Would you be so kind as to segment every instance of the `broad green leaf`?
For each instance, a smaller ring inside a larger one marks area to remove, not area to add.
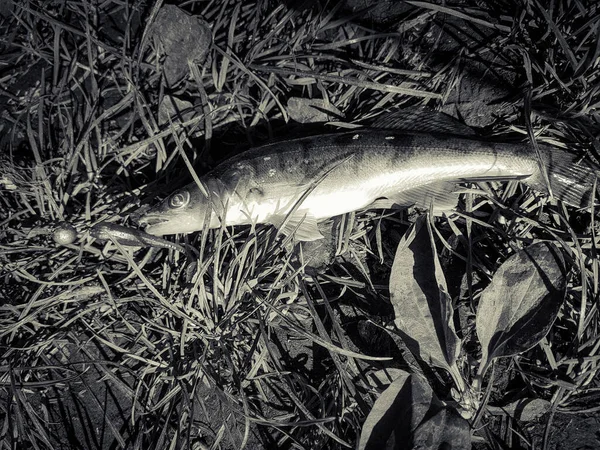
[[[397,375],[393,382],[384,390],[376,401],[363,426],[359,444],[359,450],[377,450],[398,448],[399,443],[409,442],[413,431],[417,428],[433,405],[438,403],[427,381],[420,377],[394,368],[393,375]],[[378,374],[377,380],[381,382],[384,378]]]
[[[426,380],[419,376],[396,369],[390,369],[371,374],[370,378],[379,386],[387,382],[389,385],[376,401],[364,424],[359,443],[358,450],[381,450],[404,449],[437,450],[450,448],[458,450],[469,450],[471,435],[469,423],[454,410],[445,408],[435,395]],[[388,381],[390,377],[396,377],[392,383]]]
[[[519,251],[506,260],[497,271],[488,287],[482,292],[476,318],[476,330],[483,352],[480,371],[482,375],[493,358],[498,357],[515,355],[529,349],[538,343],[547,333],[554,322],[564,298],[566,286],[565,275],[565,263],[559,250],[553,243],[539,242]]]
[[[407,345],[415,355],[431,364],[448,370],[462,391],[462,378],[456,365],[456,360],[460,352],[460,342],[454,330],[452,301],[447,291],[447,284],[437,254],[430,223],[427,216],[421,216],[407,232],[399,244],[392,267],[390,279],[390,295],[395,314],[395,323]]]
[[[444,408],[440,410],[433,416],[424,421],[415,431],[412,438],[412,450],[444,450],[448,449],[457,450],[471,450],[471,429],[468,421],[463,418],[453,409]]]

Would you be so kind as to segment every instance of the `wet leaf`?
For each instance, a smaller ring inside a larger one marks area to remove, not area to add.
[[[419,376],[395,369],[394,373],[397,377],[381,394],[374,404],[363,426],[359,446],[360,450],[376,450],[397,448],[398,443],[407,443],[411,437],[413,430],[417,428],[432,406],[432,402],[438,403],[428,383]],[[382,381],[382,376],[377,376],[378,381]]]
[[[445,369],[450,372],[458,386],[462,388],[461,376],[456,366],[456,359],[460,351],[460,343],[454,328],[452,302],[447,290],[446,281],[436,251],[430,224],[426,216],[421,216],[407,232],[399,244],[392,267],[390,279],[390,294],[395,313],[395,323],[407,345],[415,355],[431,364]]]
[[[476,318],[477,335],[481,343],[483,352],[480,373],[483,373],[493,358],[518,354],[529,349],[538,343],[547,333],[554,322],[565,295],[566,284],[564,259],[558,249],[553,243],[539,242],[519,251],[506,260],[499,268],[489,286],[482,292]]]

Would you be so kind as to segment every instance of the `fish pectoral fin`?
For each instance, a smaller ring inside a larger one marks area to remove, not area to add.
[[[271,219],[271,223],[282,233],[286,235],[293,235],[298,241],[312,241],[320,239],[324,237],[319,230],[318,227],[316,218],[305,211],[298,210],[287,216],[276,216]]]
[[[424,107],[417,107],[398,110],[382,114],[371,124],[372,128],[388,129],[409,131],[423,133],[443,133],[461,136],[477,136],[476,132],[470,127],[462,123],[450,115],[432,110]]]
[[[387,195],[388,202],[392,202],[391,209],[413,206],[424,209],[431,209],[436,216],[455,208],[458,202],[459,198],[458,186],[453,182],[439,182],[428,185],[419,187],[404,191],[391,195]]]

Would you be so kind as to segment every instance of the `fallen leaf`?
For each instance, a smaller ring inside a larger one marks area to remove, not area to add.
[[[288,100],[287,104],[289,117],[295,121],[301,123],[309,123],[326,122],[338,119],[342,116],[342,112],[330,103],[326,102],[322,99],[311,99],[305,98],[293,97]]]
[[[184,122],[191,119],[196,115],[191,102],[168,95],[165,95],[159,106],[158,118],[159,120],[159,125],[163,125],[172,122],[177,123]]]
[[[518,354],[536,345],[547,333],[554,322],[564,298],[566,289],[565,264],[559,249],[551,242],[539,242],[519,251],[506,260],[497,271],[488,287],[482,292],[476,318],[476,328],[483,354],[479,373],[484,373],[493,358]]]
[[[188,60],[202,64],[205,60],[212,45],[212,32],[207,22],[199,17],[191,15],[174,5],[163,5],[157,15],[151,31],[151,36],[160,43],[165,56],[163,68],[168,87],[172,87],[181,81],[189,72]]]

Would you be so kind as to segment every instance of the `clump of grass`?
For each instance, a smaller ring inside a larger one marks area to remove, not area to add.
[[[369,311],[368,304],[386,297],[386,276],[406,220],[368,213],[347,216],[335,246],[338,256],[329,269],[307,277],[304,262],[268,228],[215,230],[181,238],[199,254],[128,249],[110,244],[103,247],[87,235],[88,226],[106,220],[125,221],[142,204],[164,195],[193,167],[209,166],[234,150],[288,134],[286,98],[297,96],[325,99],[344,113],[344,125],[370,118],[388,108],[421,105],[438,106],[447,99],[473,61],[484,65],[486,75],[508,77],[517,89],[504,99],[513,109],[489,125],[495,135],[513,131],[596,155],[598,92],[598,6],[562,1],[549,11],[536,2],[506,2],[492,6],[441,6],[414,1],[400,17],[400,30],[358,20],[340,6],[294,9],[273,1],[188,3],[183,7],[210,22],[215,42],[206,66],[192,66],[192,76],[169,90],[161,82],[161,58],[148,35],[145,20],[156,12],[128,1],[50,3],[29,0],[13,6],[13,15],[2,20],[3,95],[0,212],[0,315],[2,438],[6,446],[26,445],[48,449],[68,441],[73,448],[105,448],[113,444],[129,448],[237,448],[256,441],[279,448],[353,447],[377,393],[366,376],[372,369],[402,363],[379,361],[367,355],[385,356],[371,348],[359,349],[349,328],[361,320],[387,325],[391,318]],[[448,268],[456,270],[456,303],[473,309],[491,274],[511,250],[538,239],[552,239],[563,248],[573,269],[565,307],[545,343],[507,363],[505,383],[512,397],[541,397],[553,402],[542,444],[549,445],[552,417],[559,412],[593,411],[597,393],[598,263],[595,219],[544,201],[517,185],[480,185],[490,195],[485,198],[467,196],[463,210],[438,224]],[[165,94],[191,99],[196,116],[190,120],[158,125],[158,106]],[[81,235],[74,245],[56,246],[49,234],[60,221],[74,223]],[[509,428],[502,440],[518,439]],[[506,400],[498,390],[491,393],[493,399]],[[465,340],[471,332],[467,322],[462,332]],[[439,386],[445,380],[429,370]],[[465,365],[475,356],[464,354]]]

